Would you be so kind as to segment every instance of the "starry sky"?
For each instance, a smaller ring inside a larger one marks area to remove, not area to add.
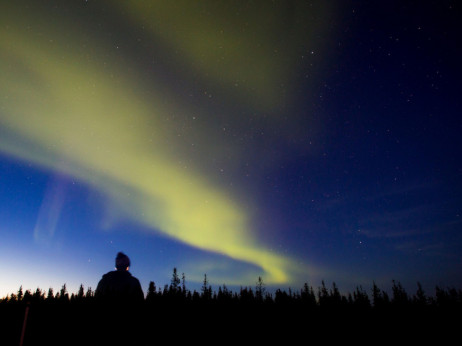
[[[139,278],[145,292],[150,280],[161,286],[169,283],[173,267],[185,274],[188,288],[200,288],[205,272],[213,288],[226,283],[227,287],[254,286],[260,275],[268,288],[300,288],[306,282],[316,287],[324,280],[350,292],[359,284],[368,289],[374,280],[383,290],[390,287],[394,278],[413,293],[419,281],[430,294],[435,285],[462,287],[462,129],[460,92],[461,58],[457,29],[462,13],[457,1],[270,1],[178,0],[174,1],[22,0],[0,3],[0,297],[17,290],[21,284],[26,289],[59,289],[63,283],[74,293],[80,284],[94,288],[103,274],[113,269],[116,252],[123,251],[132,259],[131,273]]]

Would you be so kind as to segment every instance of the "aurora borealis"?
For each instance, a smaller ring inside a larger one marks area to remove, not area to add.
[[[213,284],[254,285],[258,275],[271,287],[296,287],[305,281],[336,280],[345,286],[398,279],[409,285],[416,282],[459,284],[460,256],[460,139],[454,133],[460,129],[460,106],[445,90],[454,93],[450,34],[436,24],[442,20],[421,9],[406,27],[401,14],[394,23],[372,21],[381,9],[347,2],[263,1],[88,1],[14,1],[0,4],[0,189],[1,262],[2,294],[17,289],[18,285],[46,288],[67,282],[72,290],[79,283],[93,287],[102,274],[111,268],[116,251],[124,251],[132,258],[132,271],[146,289],[148,282],[168,283],[172,267],[184,272],[191,284],[200,283],[205,272]],[[433,6],[451,18],[452,1]],[[447,41],[440,41],[438,52],[430,39],[441,31]],[[383,5],[386,17],[396,15],[394,8]]]

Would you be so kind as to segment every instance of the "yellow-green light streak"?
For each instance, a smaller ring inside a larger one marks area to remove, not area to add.
[[[236,1],[204,0],[200,1],[180,0],[173,1],[153,0],[139,0],[131,2],[119,1],[114,3],[133,17],[133,21],[152,33],[157,38],[162,40],[182,57],[187,56],[189,66],[200,73],[200,77],[219,85],[254,107],[270,112],[284,102],[286,92],[290,93],[294,68],[303,54],[308,54],[306,42],[313,43],[319,39],[322,26],[313,15],[316,11],[317,17],[322,19],[330,6],[325,2],[320,2],[315,6],[305,1]]]
[[[156,100],[156,90],[152,91],[153,99],[147,102],[138,96],[140,88],[130,76],[115,69],[103,70],[104,56],[93,56],[91,60],[73,50],[52,43],[47,37],[51,28],[43,27],[43,36],[34,37],[15,27],[14,18],[0,35],[0,95],[0,151],[21,159],[33,161],[47,168],[71,175],[102,191],[125,207],[132,218],[187,244],[259,266],[266,272],[265,280],[268,284],[288,282],[294,266],[291,260],[262,247],[249,228],[249,215],[219,187],[213,185],[201,175],[178,164],[178,159],[167,150],[171,138],[164,132],[160,120],[172,109],[165,109],[161,100]],[[115,65],[123,70],[122,62]]]

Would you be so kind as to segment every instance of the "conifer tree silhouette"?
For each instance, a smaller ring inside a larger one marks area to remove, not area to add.
[[[407,294],[401,284],[401,283],[397,282],[394,280],[391,281],[393,282],[392,291],[393,295],[392,302],[394,304],[397,306],[402,307],[406,305],[409,301],[408,295]]]
[[[204,279],[203,284],[201,288],[202,296],[202,298],[206,301],[210,300],[212,297],[212,289],[208,282],[207,276],[208,275],[204,274]]]
[[[256,284],[255,293],[256,300],[259,302],[263,302],[263,299],[266,289],[265,290],[263,279],[259,276]]]
[[[180,279],[178,275],[177,270],[176,268],[173,268],[172,278],[171,280],[170,291],[173,291],[171,292],[176,293],[178,290],[180,283]]]
[[[69,295],[68,293],[66,284],[64,283],[59,293],[59,299],[60,297],[61,301],[68,302],[69,300]]]
[[[354,297],[354,303],[357,307],[362,308],[369,308],[370,306],[370,300],[367,294],[363,289],[361,285],[357,287],[353,295]]]
[[[316,297],[313,288],[310,286],[308,286],[308,283],[305,283],[301,292],[301,302],[306,305],[313,307],[316,306]]]
[[[77,294],[77,298],[80,303],[83,300],[84,296],[84,287],[82,283],[79,288],[79,290]]]
[[[45,298],[44,292],[39,288],[37,286],[37,288],[33,295],[32,296],[32,300],[35,302],[40,302],[44,300]]]
[[[88,287],[86,292],[85,294],[85,298],[88,299],[92,299],[94,296],[94,292],[91,287]]]
[[[54,292],[52,287],[51,286],[48,290],[48,291],[46,299],[48,301],[52,301],[54,298]]]
[[[27,302],[31,302],[32,298],[32,295],[30,290],[28,288],[24,293],[24,295],[22,301]]]
[[[322,286],[318,288],[318,298],[319,304],[321,307],[325,307],[329,305],[329,294],[325,284],[324,280],[322,280]]]
[[[376,284],[374,280],[372,290],[372,302],[374,307],[377,308],[381,307],[384,305],[384,301],[383,296],[381,291]]]
[[[330,304],[333,305],[340,305],[341,303],[341,296],[338,288],[335,282],[332,283],[332,288],[330,292]]]
[[[182,284],[182,292],[184,297],[186,297],[186,278],[184,273],[182,273],[182,280],[181,278]]]
[[[417,305],[422,307],[423,306],[427,305],[428,299],[426,296],[424,291],[420,282],[417,283],[418,288],[415,295],[414,294],[413,302]]]
[[[154,282],[152,281],[151,280],[148,287],[148,291],[146,296],[146,300],[148,303],[152,303],[155,302],[156,296],[157,295],[156,290],[156,286]]]
[[[22,284],[18,290],[17,295],[17,300],[20,301],[23,299],[23,289]]]

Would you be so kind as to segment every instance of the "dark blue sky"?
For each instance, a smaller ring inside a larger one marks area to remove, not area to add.
[[[205,272],[213,285],[254,285],[260,274],[269,287],[300,288],[305,281],[317,288],[323,278],[328,284],[334,281],[344,290],[371,286],[373,281],[387,290],[395,278],[413,293],[420,281],[431,294],[435,285],[462,287],[461,156],[460,51],[456,29],[462,13],[457,1],[315,1],[237,2],[217,1],[161,3],[89,1],[20,2],[1,5],[0,64],[1,97],[0,104],[0,255],[2,261],[0,295],[14,291],[22,284],[26,288],[59,288],[64,282],[74,291],[80,283],[94,287],[102,274],[112,269],[116,253],[123,250],[132,258],[132,271],[146,289],[151,279],[159,285],[168,283],[173,266],[185,273],[191,288],[199,287]]]

